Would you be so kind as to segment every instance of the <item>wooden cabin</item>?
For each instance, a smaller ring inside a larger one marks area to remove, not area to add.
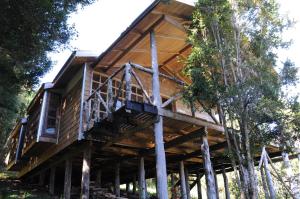
[[[51,194],[62,195],[66,198],[87,198],[103,189],[108,189],[113,185],[115,195],[120,196],[127,192],[127,198],[134,198],[138,179],[140,198],[145,198],[145,179],[157,178],[158,198],[164,199],[168,197],[167,175],[177,173],[187,178],[173,185],[184,187],[188,190],[193,179],[200,178],[204,174],[202,153],[200,146],[204,136],[208,141],[212,166],[216,174],[232,170],[230,161],[223,156],[227,146],[223,127],[213,121],[200,105],[196,108],[183,101],[182,94],[185,85],[191,81],[182,74],[183,64],[182,59],[186,57],[191,49],[191,45],[186,42],[187,36],[186,30],[190,22],[193,7],[178,1],[172,1],[167,4],[158,1],[154,1],[120,36],[106,51],[99,55],[83,51],[74,51],[55,78],[53,82],[43,84],[27,109],[27,116],[18,123],[13,130],[8,140],[10,148],[6,158],[7,169],[18,173],[18,178],[32,183],[37,182],[41,185],[48,187]],[[273,155],[279,154],[276,149],[268,148],[269,152]],[[120,184],[127,184],[127,189],[120,192]]]

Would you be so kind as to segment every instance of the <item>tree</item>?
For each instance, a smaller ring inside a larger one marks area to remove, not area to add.
[[[204,110],[210,110],[217,106],[220,122],[224,127],[233,168],[237,159],[239,163],[239,175],[235,172],[239,180],[240,190],[243,198],[258,198],[257,181],[253,157],[258,150],[256,143],[262,143],[260,127],[262,128],[259,106],[263,101],[273,101],[279,98],[280,94],[281,82],[275,70],[276,56],[274,48],[285,47],[289,44],[282,41],[281,36],[282,31],[290,26],[291,22],[279,16],[278,11],[278,6],[274,0],[242,1],[236,0],[232,1],[222,0],[214,1],[198,0],[189,33],[189,41],[193,47],[191,53],[186,61],[185,73],[192,79],[192,84],[187,87],[185,97],[188,101],[197,102],[202,101],[201,105]]]
[[[39,0],[35,1],[17,0],[4,0],[0,2],[0,94],[0,124],[1,140],[6,140],[7,134],[13,125],[23,103],[21,99],[25,92],[30,92],[39,82],[39,78],[49,70],[51,66],[51,61],[47,56],[47,52],[58,50],[66,46],[71,38],[77,34],[72,26],[68,25],[67,20],[70,14],[75,11],[79,5],[86,6],[95,0]]]

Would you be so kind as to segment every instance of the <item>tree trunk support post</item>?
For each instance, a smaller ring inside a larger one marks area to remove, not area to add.
[[[225,193],[226,199],[230,199],[230,194],[228,180],[226,173],[226,171],[224,167],[222,169],[222,174],[224,182]]]
[[[197,193],[198,199],[202,199],[202,195],[201,184],[201,176],[199,172],[197,172],[196,176],[197,174]]]
[[[139,168],[139,198],[142,199],[146,199],[146,189],[145,185],[146,185],[145,181],[145,177],[144,162],[144,157],[140,157]]]
[[[182,199],[187,199],[187,195],[186,180],[185,175],[184,162],[182,161],[180,161],[180,172],[181,188],[181,195]]]
[[[276,193],[273,182],[271,174],[269,170],[268,165],[267,153],[265,149],[266,148],[263,148],[264,152],[263,150],[263,164],[266,177],[266,179],[269,191],[270,197],[271,199],[275,199],[276,197]]]
[[[210,158],[209,147],[207,137],[207,132],[205,128],[205,133],[202,138],[202,142],[203,142],[201,146],[202,155],[204,163],[204,167],[206,183],[207,187],[207,198],[210,199],[217,199],[216,189],[215,184],[214,174],[213,169]]]
[[[191,199],[190,190],[189,177],[189,173],[187,168],[185,166],[184,170],[185,174],[186,188],[187,195],[187,199]]]
[[[135,194],[136,192],[136,174],[134,174],[133,177],[133,186],[132,193]]]
[[[71,195],[71,186],[72,170],[72,161],[71,159],[67,159],[65,163],[65,169],[64,186],[64,199],[70,199]]]
[[[54,195],[55,191],[55,181],[56,167],[52,167],[50,170],[49,186],[49,193],[52,195]]]
[[[131,100],[131,95],[132,91],[131,86],[131,66],[129,63],[125,65],[125,99],[127,100]]]
[[[214,177],[215,183],[216,195],[217,199],[219,199],[219,195],[218,184],[216,171],[214,171]]]
[[[91,145],[89,145],[84,149],[83,156],[82,173],[81,190],[81,199],[87,199],[89,198],[89,194],[90,178],[91,159]]]
[[[117,163],[115,169],[115,195],[118,197],[120,197],[120,163]]]
[[[96,177],[96,182],[97,186],[101,188],[102,186],[102,181],[101,183],[102,179],[102,171],[100,168],[97,172]]]
[[[154,125],[155,142],[156,160],[156,169],[158,189],[158,198],[163,199],[168,199],[168,188],[167,181],[166,162],[164,145],[163,136],[163,121],[162,116],[158,116],[158,121]],[[150,40],[152,67],[153,72],[152,79],[153,104],[159,108],[161,107],[160,84],[159,77],[159,73],[157,53],[157,49],[155,35],[153,29],[150,33]]]

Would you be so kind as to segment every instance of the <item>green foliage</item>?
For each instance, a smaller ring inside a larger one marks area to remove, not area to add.
[[[57,0],[49,1],[51,0],[24,1],[26,0],[4,0],[0,2],[0,94],[0,124],[1,140],[5,139],[7,134],[18,114],[23,111],[20,110],[24,103],[22,100],[22,93],[30,92],[39,82],[39,78],[49,70],[51,66],[51,61],[47,56],[47,52],[58,50],[66,46],[71,38],[77,34],[72,26],[68,25],[67,20],[70,14],[76,10],[78,5],[86,5],[91,3],[95,0],[67,0],[63,1]]]

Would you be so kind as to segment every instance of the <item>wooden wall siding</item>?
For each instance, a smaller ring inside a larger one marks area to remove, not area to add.
[[[70,91],[69,93],[62,98],[60,126],[58,144],[62,144],[68,139],[76,137],[77,139],[78,133],[79,124],[80,110],[81,86],[82,84],[81,79],[80,79]]]

